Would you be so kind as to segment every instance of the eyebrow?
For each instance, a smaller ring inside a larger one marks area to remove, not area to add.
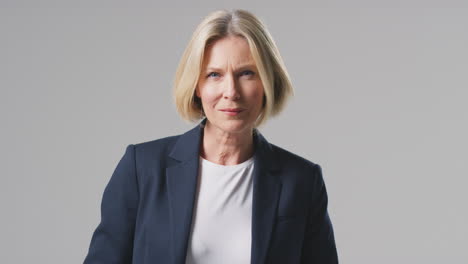
[[[244,64],[239,67],[233,71],[236,72],[242,71],[246,69],[256,69],[256,68],[255,64],[248,63],[250,64]],[[218,67],[212,66],[210,66],[206,68],[207,73],[208,72],[215,71],[222,71],[222,69]]]

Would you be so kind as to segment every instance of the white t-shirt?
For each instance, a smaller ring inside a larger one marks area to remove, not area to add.
[[[242,163],[235,165],[222,165],[211,162],[200,157],[199,180],[191,230],[187,251],[186,264],[250,264],[251,246],[252,191],[253,185],[252,173],[254,166],[254,157]]]

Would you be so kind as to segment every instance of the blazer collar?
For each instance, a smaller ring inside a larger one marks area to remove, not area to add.
[[[206,123],[207,119],[205,118],[195,127],[180,136],[168,156],[174,159],[183,162],[189,161],[194,159],[198,161],[201,141],[203,134],[203,129]],[[265,169],[276,171],[280,167],[272,148],[270,144],[257,129],[254,129],[255,160],[265,166]]]
[[[206,124],[206,117],[200,124],[180,136],[173,147],[169,155],[173,159],[179,161],[176,165],[166,168],[166,177],[171,220],[172,246],[175,263],[181,264],[185,263],[186,254],[191,227],[194,204],[196,195],[200,148],[204,125]],[[277,205],[280,193],[281,184],[275,171],[279,170],[280,164],[271,146],[258,130],[255,130],[254,137],[255,152],[254,157],[253,186],[251,263],[265,263],[270,238],[276,214]]]

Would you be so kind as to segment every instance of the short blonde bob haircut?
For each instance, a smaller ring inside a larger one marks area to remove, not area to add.
[[[264,90],[263,108],[255,123],[255,127],[261,126],[269,117],[279,114],[284,107],[286,101],[293,93],[293,88],[288,74],[278,49],[266,27],[256,16],[246,10],[235,10],[231,11],[219,10],[211,13],[200,23],[194,32],[183,54],[176,72],[174,83],[174,99],[177,110],[183,119],[190,121],[197,121],[204,117],[200,98],[196,96],[195,92],[201,72],[206,47],[215,41],[228,36],[240,36],[247,40],[253,58],[256,64]]]

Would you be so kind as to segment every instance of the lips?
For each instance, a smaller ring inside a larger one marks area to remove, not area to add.
[[[245,110],[241,108],[223,108],[225,109],[220,109],[220,111],[230,116],[235,116],[239,114]]]
[[[223,109],[220,109],[220,111],[227,112],[240,112],[244,110],[245,109],[239,108],[227,108]]]

